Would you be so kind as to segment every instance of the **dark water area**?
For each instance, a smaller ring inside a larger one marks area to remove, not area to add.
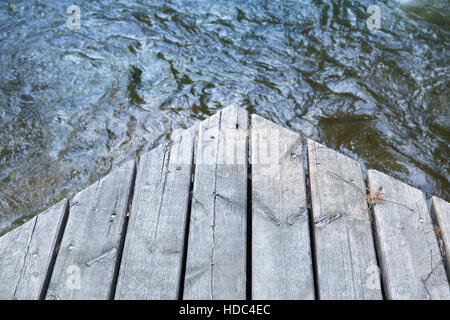
[[[312,138],[359,161],[368,168],[375,168],[434,195],[450,200],[449,177],[450,134],[449,77],[450,6],[448,1],[298,1],[175,0],[163,1],[9,1],[0,1],[0,231],[16,220],[31,215],[87,186],[127,159],[133,158],[167,140],[175,129],[188,127],[233,103]],[[381,8],[381,30],[368,30],[366,8],[374,3]],[[81,11],[81,28],[76,31],[66,27],[67,6],[77,4]]]

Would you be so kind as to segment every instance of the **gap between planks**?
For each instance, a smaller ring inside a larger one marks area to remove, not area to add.
[[[252,201],[251,196],[247,196],[247,231],[246,276],[247,274],[246,285],[247,299],[251,299],[251,288],[252,264],[250,259],[252,252],[252,227],[251,215],[252,205]],[[195,177],[195,166],[193,162],[195,157],[193,154],[192,159],[192,167],[190,191],[185,235],[183,259],[184,268],[180,280],[180,287],[179,299],[183,294],[188,243],[190,219],[190,213],[192,202],[192,196]],[[55,261],[57,257],[60,243],[64,234],[65,223],[70,213],[70,206],[66,206],[65,217],[58,235],[51,263],[50,263],[42,291],[39,297],[43,298],[47,291]],[[112,298],[116,289],[117,279],[121,263],[121,257],[123,250],[123,245],[126,239],[127,231],[127,225],[128,217],[125,218],[124,225],[124,231],[121,238],[111,286],[111,293],[110,298]],[[247,172],[248,176],[247,195],[251,194],[252,186],[251,176],[252,172],[252,165],[249,159],[249,139],[247,134],[246,144],[247,154]],[[316,293],[316,298],[318,298],[318,283],[316,266],[317,253],[315,250],[315,242],[311,241],[311,246],[313,263],[314,285]],[[375,228],[374,222],[371,218],[372,231],[375,245],[377,249],[376,251],[377,265],[382,268],[383,274],[383,266],[380,262],[379,251],[379,243],[378,234]],[[133,174],[132,183],[128,204],[127,212],[131,211],[131,202],[135,188],[134,184],[136,177],[136,167]],[[306,178],[310,180],[310,159],[306,158]],[[306,189],[309,194],[307,198],[308,206],[311,206],[310,191],[311,193],[310,183],[306,182]],[[310,234],[311,240],[313,240],[315,230],[314,225],[310,225]],[[387,278],[382,276],[383,289],[386,285]],[[367,188],[369,184],[365,176],[364,179],[364,184]],[[313,213],[311,210],[308,216],[312,217]],[[307,157],[308,152],[304,149]],[[250,123],[250,114],[248,120]],[[251,129],[251,124],[248,128]],[[373,207],[369,209],[373,210]]]

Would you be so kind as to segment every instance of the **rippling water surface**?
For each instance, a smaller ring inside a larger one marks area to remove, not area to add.
[[[450,7],[447,1],[292,1],[182,0],[158,1],[76,1],[81,11],[81,29],[76,32],[66,27],[67,7],[75,1],[36,1],[0,1],[0,230],[85,187],[125,160],[133,157],[168,139],[173,129],[186,128],[216,112],[224,106],[234,103],[321,142],[362,162],[365,166],[386,172],[427,192],[450,200],[449,177],[449,143],[450,139],[449,76]],[[366,7],[376,3],[381,9],[381,30],[368,31]]]

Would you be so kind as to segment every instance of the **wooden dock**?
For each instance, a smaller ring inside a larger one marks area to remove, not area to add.
[[[235,106],[230,106],[193,127],[178,134],[171,141],[144,154],[139,161],[130,161],[70,199],[66,199],[0,238],[0,299],[243,299],[329,299],[370,300],[391,299],[450,300],[450,261],[447,253],[450,248],[450,204],[434,196],[429,207],[423,192],[375,170],[363,171],[360,163],[311,140],[305,141],[300,135]]]

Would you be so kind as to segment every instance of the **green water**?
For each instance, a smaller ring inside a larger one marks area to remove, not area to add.
[[[36,1],[0,1],[0,231],[20,217],[24,219],[88,185],[122,162],[142,153],[167,140],[173,129],[186,128],[216,112],[224,106],[234,103],[361,161],[368,168],[378,169],[432,194],[450,201],[449,174],[450,109],[449,104],[449,1],[235,1],[75,1],[81,11],[81,28],[76,32],[67,28],[67,8],[73,1]],[[381,30],[368,31],[366,7],[376,3],[381,9]]]

